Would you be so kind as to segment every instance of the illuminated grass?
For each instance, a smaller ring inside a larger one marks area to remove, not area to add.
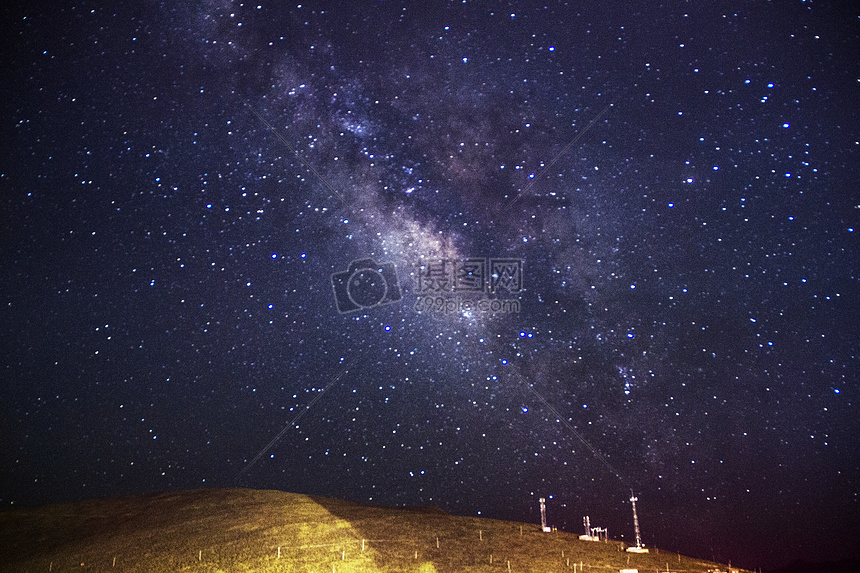
[[[600,543],[579,541],[577,535],[563,532],[542,533],[538,525],[453,516],[432,508],[395,509],[374,507],[338,500],[272,491],[230,489],[186,491],[0,511],[0,571],[54,571],[240,572],[249,571],[274,572],[501,572],[509,570],[519,572],[570,571],[583,562],[586,571],[614,571],[626,567],[648,570],[705,572],[718,565],[669,553],[627,554],[619,542]]]

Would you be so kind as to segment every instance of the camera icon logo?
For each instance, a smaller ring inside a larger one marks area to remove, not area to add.
[[[331,274],[331,280],[338,311],[341,314],[388,304],[400,301],[402,296],[394,264],[390,262],[378,264],[371,258],[352,261],[346,271]]]

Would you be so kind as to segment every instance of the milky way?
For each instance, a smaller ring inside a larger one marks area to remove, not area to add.
[[[577,532],[584,516],[631,542],[630,490],[636,491],[645,544],[754,567],[790,560],[856,556],[849,532],[860,526],[857,390],[857,92],[857,16],[807,3],[710,7],[518,5],[495,9],[464,3],[350,2],[350,7],[213,2],[114,9],[78,4],[55,13],[9,12],[13,39],[4,102],[9,155],[3,162],[2,268],[5,432],[3,502],[20,504],[206,486],[269,488],[393,505],[437,505],[455,514],[535,521],[537,497],[547,497],[552,524]]]

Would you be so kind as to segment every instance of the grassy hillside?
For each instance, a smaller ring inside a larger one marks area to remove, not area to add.
[[[91,571],[190,572],[396,572],[516,572],[617,571],[622,568],[637,568],[641,571],[672,571],[703,572],[727,567],[670,553],[627,554],[619,542],[580,542],[576,534],[560,532],[543,533],[537,525],[449,515],[434,508],[401,509],[381,508],[338,500],[272,491],[224,489],[186,491],[0,511],[0,570],[39,572]]]

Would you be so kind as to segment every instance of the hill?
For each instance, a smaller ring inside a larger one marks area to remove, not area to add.
[[[280,492],[242,489],[205,489],[12,509],[0,512],[0,571],[63,572],[67,571],[182,572],[398,572],[533,572],[580,571],[609,572],[627,568],[650,571],[706,572],[727,567],[654,549],[648,554],[628,554],[618,541],[598,542],[580,541],[577,534],[561,532],[543,533],[538,525],[450,515],[436,508],[383,508],[334,499]]]

